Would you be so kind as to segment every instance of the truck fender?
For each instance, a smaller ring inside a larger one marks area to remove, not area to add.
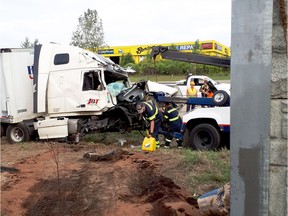
[[[119,111],[119,116],[118,114],[119,119],[121,118],[126,120],[129,124],[129,126],[133,125],[133,119],[129,114],[129,112],[127,108],[120,106],[116,106],[114,107],[113,107],[106,112],[105,115],[111,116],[111,114],[113,115],[114,113],[118,113]]]

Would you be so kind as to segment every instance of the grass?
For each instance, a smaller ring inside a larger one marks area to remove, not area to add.
[[[158,76],[152,75],[148,76],[142,75],[130,75],[130,79],[132,82],[136,82],[140,80],[147,80],[156,81],[158,82],[165,81],[169,82],[170,81],[172,82],[181,80],[185,79],[185,76],[183,75],[156,75]],[[214,80],[229,80],[230,78],[230,76],[226,75],[209,75],[210,78]]]
[[[188,168],[189,175],[188,176],[189,187],[191,191],[192,190],[202,193],[205,192],[203,189],[208,190],[205,188],[209,188],[212,190],[222,186],[226,183],[230,181],[230,159],[229,161],[230,155],[229,150],[224,149],[217,151],[198,151],[186,150],[184,153],[179,166]]]

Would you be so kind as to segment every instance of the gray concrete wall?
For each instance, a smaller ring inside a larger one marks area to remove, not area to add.
[[[273,0],[273,17],[272,40],[272,61],[271,84],[271,103],[270,142],[270,149],[269,172],[269,216],[288,216],[288,174],[287,170],[288,164],[288,148],[287,123],[288,115],[287,86],[288,78],[287,65],[288,64],[287,57],[287,13],[288,9],[287,4],[287,0]]]

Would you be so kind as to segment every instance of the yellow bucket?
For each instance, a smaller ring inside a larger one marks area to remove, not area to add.
[[[155,138],[151,137],[145,137],[142,144],[142,150],[145,151],[155,151],[156,149],[156,142]]]

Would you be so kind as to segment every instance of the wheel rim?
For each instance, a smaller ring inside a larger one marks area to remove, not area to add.
[[[224,98],[224,94],[222,93],[217,93],[214,98],[215,101],[217,102],[221,102]]]
[[[201,147],[208,148],[212,145],[213,139],[211,135],[208,131],[200,131],[202,132],[198,132],[195,138],[195,143],[201,144],[200,145]]]
[[[20,142],[24,140],[24,135],[25,137],[24,133],[25,134],[23,130],[22,129],[18,127],[14,127],[11,131],[11,139],[15,142]]]

